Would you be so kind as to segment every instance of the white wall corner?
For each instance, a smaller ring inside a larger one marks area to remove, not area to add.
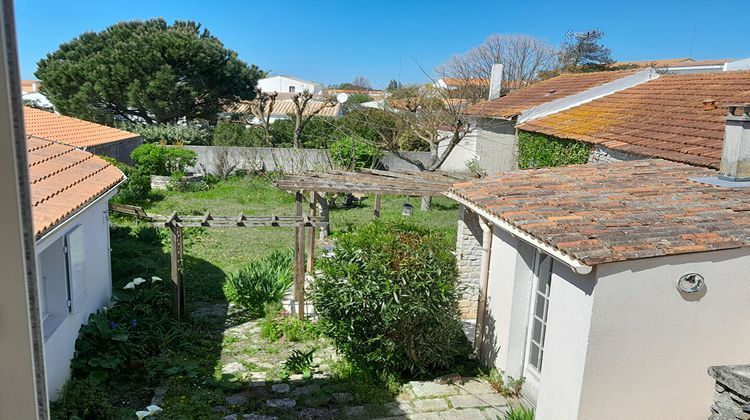
[[[746,58],[739,60],[731,61],[724,64],[724,71],[746,70],[750,69],[750,58]]]
[[[502,88],[502,82],[504,65],[501,63],[494,63],[491,68],[490,85],[488,100],[496,99],[500,97]]]
[[[593,87],[579,93],[562,98],[525,110],[518,116],[517,123],[520,124],[526,121],[536,119],[556,113],[577,106],[581,105],[631,87],[659,78],[660,76],[654,68],[648,68],[622,78],[597,86]]]

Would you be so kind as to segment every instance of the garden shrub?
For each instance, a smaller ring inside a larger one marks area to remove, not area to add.
[[[151,125],[131,123],[120,123],[118,127],[128,131],[135,132],[141,136],[145,143],[160,143],[174,145],[207,145],[211,144],[212,134],[212,130],[208,125],[196,124],[181,125],[171,124],[155,124]]]
[[[519,131],[518,136],[518,163],[520,168],[537,168],[563,166],[588,163],[590,148],[587,144],[575,141],[561,139],[531,132]]]
[[[122,171],[127,178],[124,182],[119,185],[118,192],[112,201],[118,203],[130,204],[144,201],[149,198],[151,190],[151,182],[150,177],[134,167],[118,161],[116,159],[104,156],[99,156]]]
[[[271,303],[279,303],[292,286],[294,277],[291,252],[277,250],[259,260],[251,262],[235,274],[229,275],[224,286],[225,295],[229,301],[237,304],[247,309],[254,315],[259,316],[263,315],[265,305]]]
[[[138,147],[130,154],[135,164],[136,168],[145,174],[154,175],[168,176],[176,172],[185,172],[188,167],[195,165],[197,157],[195,152],[188,149],[177,147],[166,147],[161,145],[146,143]]]
[[[301,320],[296,316],[285,311],[277,304],[268,304],[266,306],[264,319],[260,321],[260,337],[274,343],[282,338],[292,342],[299,342],[311,340],[318,338],[319,332],[316,324],[309,320]]]
[[[102,388],[102,384],[93,378],[77,379],[73,378],[66,383],[62,390],[58,399],[50,404],[50,410],[51,418],[56,419],[104,419],[113,418],[114,409],[109,401],[107,393]]]
[[[213,140],[212,144],[215,146],[243,146],[247,147],[256,146],[264,146],[263,132],[262,128],[256,127],[247,127],[240,123],[228,121],[220,121],[215,128],[213,132]]]
[[[330,157],[335,164],[341,167],[349,170],[365,168],[371,168],[376,167],[382,154],[376,146],[361,139],[353,137],[343,137],[330,144],[329,148],[329,153]]]
[[[458,305],[460,295],[455,256],[451,253],[452,245],[445,236],[417,226],[401,222],[375,222],[343,236],[337,242],[332,256],[317,263],[321,273],[311,283],[311,296],[320,317],[322,331],[332,338],[337,349],[353,363],[360,367],[399,374],[419,375],[450,366],[457,358],[467,355],[470,349],[461,329]]]

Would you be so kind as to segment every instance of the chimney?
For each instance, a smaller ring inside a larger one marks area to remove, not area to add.
[[[721,179],[737,182],[750,181],[750,104],[737,104],[728,106],[729,111],[726,120],[725,131],[719,177]]]
[[[503,64],[500,63],[496,63],[492,65],[490,80],[489,99],[495,99],[500,97],[502,85],[503,69]]]
[[[705,99],[703,102],[704,110],[706,111],[715,110],[717,107],[716,100],[712,99]]]

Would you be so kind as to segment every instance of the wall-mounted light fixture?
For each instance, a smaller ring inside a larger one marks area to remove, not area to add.
[[[680,292],[687,293],[694,293],[698,292],[705,287],[704,277],[699,274],[695,273],[687,273],[680,277],[677,283],[677,288]]]

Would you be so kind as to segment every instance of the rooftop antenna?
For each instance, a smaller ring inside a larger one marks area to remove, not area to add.
[[[690,47],[690,51],[688,56],[691,60],[693,57],[693,50],[697,27],[694,27],[694,30],[692,38]]]

